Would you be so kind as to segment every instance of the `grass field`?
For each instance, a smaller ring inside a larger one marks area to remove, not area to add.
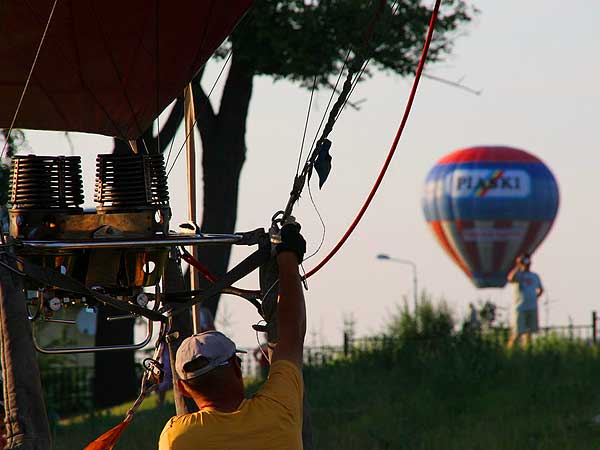
[[[305,381],[311,402],[317,449],[497,450],[556,449],[589,450],[600,449],[600,425],[592,420],[600,414],[600,353],[597,347],[553,338],[541,339],[525,350],[508,351],[501,346],[481,338],[461,335],[449,335],[390,341],[381,348],[363,352],[322,367],[305,369]],[[117,448],[135,450],[155,449],[162,426],[174,411],[171,403],[157,409],[155,398],[151,398],[122,437]],[[54,448],[71,450],[85,447],[88,442],[120,421],[128,405],[108,412],[57,426]]]
[[[379,340],[370,348],[355,351],[349,356],[319,367],[306,367],[304,371],[305,384],[310,400],[316,449],[383,450],[591,450],[600,449],[600,416],[600,347],[553,337],[539,338],[528,348],[508,350],[502,342],[489,336],[458,331],[451,312],[443,301],[436,304],[424,292],[415,315],[401,307],[389,319],[385,339]],[[130,405],[123,405],[90,417],[79,417],[60,423],[55,432],[55,449],[81,449],[91,440],[119,422]],[[147,401],[119,442],[118,448],[134,450],[155,449],[163,425],[174,412],[172,402],[159,408],[154,397]],[[250,392],[255,391],[258,385],[248,386]]]
[[[458,450],[531,449],[600,449],[600,425],[594,424],[592,418],[600,413],[600,392],[597,385],[600,368],[597,349],[583,345],[551,340],[540,342],[529,350],[510,352],[484,342],[454,339],[440,342],[414,343],[400,349],[368,354],[357,360],[308,372],[307,380],[313,401],[318,448],[363,449],[454,449]]]

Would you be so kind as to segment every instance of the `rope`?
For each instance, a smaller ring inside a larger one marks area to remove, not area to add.
[[[160,138],[161,131],[160,120],[160,113],[161,115],[159,98],[160,94],[160,60],[159,43],[160,39],[159,32],[160,31],[159,24],[159,3],[160,2],[156,1],[155,6],[155,36],[156,34],[155,43],[155,68],[156,90],[156,103],[155,107],[157,124],[157,152],[159,155],[161,151]]]
[[[348,66],[348,74],[343,86],[341,94],[330,112],[329,117],[322,134],[318,142],[322,142],[329,136],[338,117],[341,109],[345,104],[353,85],[353,78],[356,73],[361,72],[360,68],[364,65],[367,58],[358,54],[357,59]],[[366,55],[367,46],[374,32],[375,26],[381,15],[385,6],[385,1],[381,0],[378,8],[370,23],[367,31],[364,37],[363,46],[364,54]],[[318,151],[314,151],[311,159],[313,163],[318,155]]]
[[[27,78],[24,86],[16,109],[7,134],[6,135],[7,138],[0,153],[0,158],[3,156],[11,134],[13,129],[19,112],[26,93],[35,68],[44,42],[50,25],[58,2],[58,0],[55,0],[51,10],[43,33],[39,44]]]
[[[441,0],[436,0],[432,13],[428,29],[423,48],[416,71],[410,94],[399,126],[387,156],[376,180],[369,194],[354,220],[335,247],[324,258],[301,279],[305,280],[311,277],[327,264],[345,243],[357,226],[364,215],[375,195],[386,173],[392,160],[408,119],[416,93],[431,42],[441,2]]]
[[[416,93],[431,42],[441,2],[441,0],[437,0],[432,13],[425,41],[409,97],[404,112],[403,116],[390,149],[380,172],[368,196],[354,220],[340,240],[324,259],[306,274],[305,278],[309,278],[320,270],[324,265],[328,263],[344,244],[355,229],[364,215],[376,193],[385,175],[397,148],[398,143],[406,125]]]
[[[148,394],[158,389],[159,383],[157,382],[151,384],[146,387],[146,382],[150,381],[152,377],[151,369],[146,368],[146,372],[142,378],[140,393],[139,395],[131,407],[127,412],[125,417],[122,422],[107,431],[86,446],[83,450],[113,450],[115,447],[122,434],[132,421],[135,414]],[[163,344],[157,346],[154,355],[160,357],[160,352]],[[154,360],[153,361],[158,362],[158,360]]]
[[[314,93],[316,86],[317,79],[317,75],[315,75],[311,91],[309,103],[307,111],[305,123],[303,132],[298,160],[296,172],[296,177],[301,169],[300,168],[305,140],[307,132],[310,116],[312,105]]]
[[[348,73],[340,94],[329,113],[328,120],[319,139],[309,156],[301,173],[295,177],[292,190],[281,220],[283,222],[291,215],[294,205],[298,200],[304,187],[306,179],[313,167],[316,160],[319,155],[323,144],[331,132],[341,109],[345,104],[348,96],[352,89],[354,75],[359,72],[366,60],[367,48],[374,32],[376,23],[379,21],[385,6],[387,0],[379,0],[379,6],[368,26],[363,39],[363,46],[356,55],[355,60],[350,64],[348,64]]]
[[[141,405],[143,401],[149,393],[153,392],[154,390],[158,389],[158,384],[155,384],[146,389],[141,392],[136,400],[132,406],[127,412],[124,421],[128,421],[128,422],[132,420],[133,416]]]
[[[188,140],[191,133],[194,132],[198,119],[196,116],[195,119],[185,139],[176,155],[172,164],[170,168],[167,173],[167,177],[169,176],[182,152],[184,147]],[[224,71],[232,56],[232,50],[230,50],[226,59],[221,68],[219,73],[212,86],[207,96],[207,101],[211,96]],[[171,152],[170,148],[167,160],[166,165],[168,165],[169,159]]]
[[[86,446],[83,450],[113,450],[124,431],[132,421],[135,414],[147,396],[152,392],[158,389],[164,375],[160,360],[163,354],[162,349],[166,342],[167,325],[163,321],[156,343],[153,358],[146,358],[143,363],[145,371],[140,384],[140,393],[131,407],[127,412],[122,422],[107,431]],[[160,371],[159,375],[156,371]]]
[[[209,100],[212,94],[224,71],[232,57],[233,53],[233,43],[229,50],[226,58],[207,96],[206,96]],[[173,169],[182,151],[186,144],[190,134],[195,130],[198,119],[196,116],[195,119],[190,129],[190,132],[186,135],[185,139],[176,155],[174,160],[170,168],[168,169],[167,176],[168,177]],[[254,19],[250,12],[247,20],[243,20],[236,29],[237,34],[238,33],[245,28],[250,21]],[[169,160],[171,153],[172,147],[174,139],[170,147],[166,162],[166,166],[168,166]],[[211,9],[213,5],[211,2]],[[200,83],[200,80],[197,81]],[[206,62],[204,66],[206,66]],[[212,14],[212,8],[211,11]]]
[[[335,84],[333,85],[332,89],[331,94],[318,127],[313,140],[311,144],[311,148],[315,146],[318,137],[326,117],[328,117],[328,112],[334,97],[337,91],[338,86],[350,57],[351,51],[350,48],[347,52],[339,74]],[[308,161],[310,154],[305,163],[305,165]]]

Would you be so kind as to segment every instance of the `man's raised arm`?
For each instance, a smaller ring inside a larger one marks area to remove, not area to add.
[[[512,269],[507,276],[507,281],[512,283],[518,281],[516,276],[519,271],[520,268],[518,262]]]
[[[279,341],[272,354],[272,363],[278,360],[289,360],[301,368],[303,360],[303,347],[306,330],[306,312],[304,298],[298,266],[302,261],[306,248],[305,242],[299,232],[301,227],[297,224],[289,224],[284,226],[281,232],[281,243],[277,247],[277,261],[279,269],[279,295],[277,307],[277,324]]]

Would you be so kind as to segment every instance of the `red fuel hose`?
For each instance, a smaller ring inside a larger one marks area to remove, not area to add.
[[[321,269],[324,265],[328,263],[344,244],[355,229],[368,208],[378,189],[386,173],[397,148],[398,143],[408,119],[426,59],[432,38],[441,2],[441,0],[437,0],[432,13],[425,41],[409,97],[404,112],[402,119],[384,164],[368,196],[354,220],[340,240],[330,252],[326,255],[324,259],[320,262],[305,275],[305,278],[309,278]]]
[[[328,263],[346,242],[361,220],[372,201],[388,169],[394,155],[408,119],[416,93],[431,42],[441,2],[441,0],[436,0],[432,13],[426,37],[415,75],[410,94],[404,112],[403,116],[387,156],[378,176],[369,194],[355,218],[347,230],[339,241],[327,255],[313,268],[305,275],[305,279],[312,276]],[[215,278],[206,268],[188,254],[183,253],[182,257],[185,261],[197,268],[208,280],[214,282]]]

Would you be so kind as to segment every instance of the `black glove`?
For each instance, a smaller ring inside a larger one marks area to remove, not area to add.
[[[279,254],[283,252],[288,251],[295,253],[298,259],[299,265],[303,260],[306,249],[306,242],[300,233],[301,226],[297,223],[290,223],[283,226],[280,233],[281,239],[281,243],[277,244],[276,249],[276,253]]]

